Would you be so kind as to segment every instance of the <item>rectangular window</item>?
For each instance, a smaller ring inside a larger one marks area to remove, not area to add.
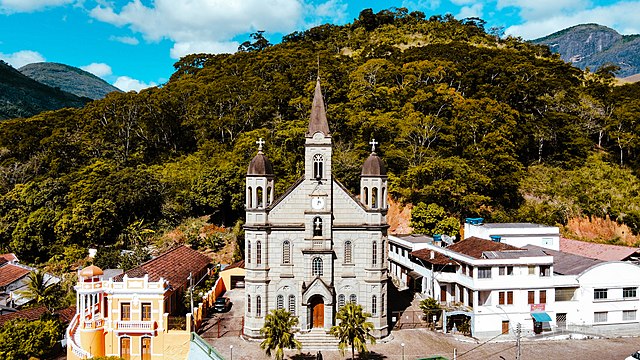
[[[540,266],[540,276],[542,277],[546,277],[551,276],[551,266]]]
[[[535,304],[535,291],[528,291],[528,304]]]
[[[595,300],[602,299],[607,299],[608,295],[608,289],[594,289],[594,298]]]
[[[142,303],[142,309],[141,320],[144,321],[151,321],[151,303]]]
[[[478,278],[480,279],[484,279],[491,278],[491,267],[479,267],[478,270]]]
[[[540,290],[539,297],[539,303],[542,304],[546,304],[546,290]]]
[[[623,321],[632,321],[636,320],[636,310],[627,310],[623,311]]]
[[[294,295],[289,295],[289,302],[288,311],[292,314],[290,315],[295,316],[296,312],[296,308],[295,297]]]
[[[130,321],[131,319],[131,312],[130,303],[121,303],[121,320],[124,321]]]
[[[510,276],[514,274],[514,267],[512,266],[507,266],[507,275]]]
[[[464,265],[461,265],[461,271],[462,275],[466,275],[466,265],[462,264]]]
[[[570,301],[572,300],[576,290],[576,288],[556,288],[555,291],[555,300],[556,302],[565,301]]]
[[[512,305],[513,303],[513,298],[514,296],[513,291],[508,291],[507,294],[507,303],[508,305]]]
[[[531,275],[535,275],[535,268],[537,267],[529,265],[531,266],[528,266],[528,274]]]
[[[637,296],[637,288],[635,287],[626,287],[628,288],[623,288],[623,297],[626,298],[636,298]]]
[[[506,267],[499,267],[499,274],[500,276],[504,276],[506,273]]]
[[[503,292],[499,292],[499,304],[504,305],[512,305],[513,303],[513,291],[505,291]]]
[[[600,323],[607,322],[607,312],[594,312],[594,323]]]
[[[505,304],[505,293],[503,292],[499,292],[499,304],[501,304],[501,305]]]

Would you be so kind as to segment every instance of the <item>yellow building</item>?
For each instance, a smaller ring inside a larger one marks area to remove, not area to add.
[[[187,315],[177,315],[185,312],[182,299],[191,282],[196,283],[209,274],[210,258],[186,246],[178,246],[147,262],[125,273],[109,279],[103,279],[103,271],[93,265],[79,271],[79,281],[75,287],[77,294],[77,311],[67,330],[67,358],[73,360],[101,356],[118,356],[128,360],[183,360],[188,358],[192,330],[191,309],[186,310]],[[201,317],[203,312],[201,307],[193,312]]]

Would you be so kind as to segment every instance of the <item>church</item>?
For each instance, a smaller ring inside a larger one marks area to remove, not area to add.
[[[299,319],[298,329],[302,334],[310,331],[327,332],[336,322],[336,312],[349,301],[359,304],[372,316],[368,320],[374,324],[372,335],[379,339],[388,335],[387,288],[387,180],[385,164],[375,152],[376,141],[372,141],[372,152],[363,164],[360,183],[360,198],[353,195],[332,175],[332,141],[319,79],[315,89],[309,125],[305,137],[305,163],[303,176],[277,199],[274,195],[275,178],[272,164],[262,150],[263,140],[258,141],[258,153],[249,163],[246,180],[245,269],[246,290],[244,336],[258,338],[267,313],[273,309],[286,309]]]

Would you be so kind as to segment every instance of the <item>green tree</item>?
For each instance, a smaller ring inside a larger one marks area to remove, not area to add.
[[[21,360],[33,358],[52,358],[52,351],[56,342],[60,340],[63,333],[63,328],[57,319],[29,321],[23,319],[19,319],[8,322],[0,328],[0,358],[8,360]]]
[[[419,307],[423,312],[427,322],[431,322],[434,315],[438,316],[440,311],[441,307],[439,303],[436,299],[430,297],[420,301]]]
[[[433,203],[428,205],[419,202],[411,211],[411,220],[410,224],[413,228],[415,232],[433,235],[433,234],[437,234],[453,236],[457,236],[459,233],[460,224],[456,218],[447,215],[443,207]]]
[[[275,349],[275,356],[276,360],[282,360],[284,355],[284,348],[301,350],[301,343],[294,338],[293,329],[298,323],[298,318],[290,315],[292,314],[283,309],[272,310],[266,315],[264,325],[260,331],[261,335],[265,337],[260,346],[266,353],[270,357]]]
[[[59,285],[53,281],[53,278],[43,270],[37,269],[27,274],[27,281],[25,290],[20,290],[19,294],[31,300],[36,304],[46,306],[50,313],[56,308],[59,294]]]
[[[352,359],[355,359],[355,350],[366,353],[367,349],[366,344],[368,340],[371,344],[375,344],[375,339],[370,333],[374,327],[373,323],[366,320],[372,315],[364,312],[361,305],[351,302],[344,305],[337,313],[336,318],[340,322],[330,329],[330,334],[336,337],[339,341],[339,349],[344,356],[345,349],[349,346],[351,347]]]

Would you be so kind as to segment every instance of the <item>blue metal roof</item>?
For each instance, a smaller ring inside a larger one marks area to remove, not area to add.
[[[551,322],[552,320],[550,316],[545,312],[533,312],[535,313],[531,313],[531,315],[536,322]]]

